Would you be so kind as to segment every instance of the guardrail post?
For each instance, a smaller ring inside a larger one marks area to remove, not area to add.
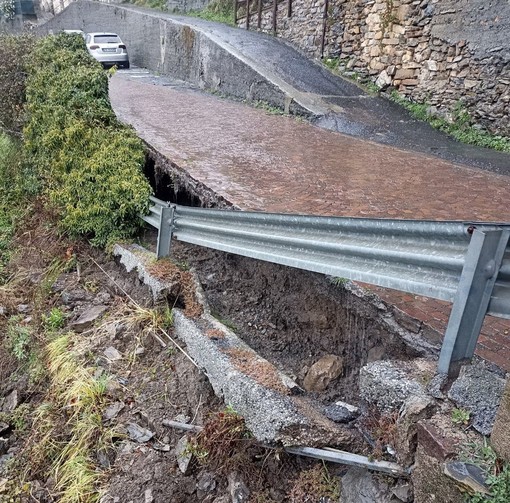
[[[489,303],[494,285],[499,272],[510,234],[510,230],[480,231],[474,229],[468,249],[457,292],[452,308],[439,359],[438,372],[453,376],[458,373],[461,364],[471,359],[474,353],[479,335]]]
[[[173,234],[174,222],[175,205],[170,206],[165,206],[161,207],[160,219],[156,253],[158,259],[164,257],[168,256],[170,252],[172,235]]]

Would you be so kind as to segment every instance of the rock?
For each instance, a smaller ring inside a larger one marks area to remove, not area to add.
[[[166,443],[155,443],[153,446],[154,449],[163,452],[168,452],[172,449],[170,449],[170,445]]]
[[[111,464],[109,457],[106,451],[102,449],[102,450],[98,451],[96,455],[98,463],[102,468],[106,469],[110,468]]]
[[[7,310],[6,309],[4,306],[0,305],[0,316],[2,316],[6,315]]]
[[[445,397],[442,391],[448,382],[448,378],[447,374],[436,374],[429,382],[426,388],[427,392],[433,397],[437,399],[444,399]],[[430,114],[433,115],[432,111]]]
[[[4,399],[2,407],[2,411],[6,413],[9,413],[16,409],[16,408],[19,404],[19,398],[18,391],[14,390]]]
[[[228,491],[230,492],[231,498],[232,503],[247,503],[250,497],[250,493],[246,485],[237,472],[232,472],[227,476],[228,482]]]
[[[480,82],[476,80],[465,79],[464,82],[464,88],[467,89],[472,89],[476,87],[480,84]]]
[[[414,501],[418,503],[435,502],[440,503],[444,502],[453,503],[465,503],[464,493],[462,493],[456,483],[451,479],[445,476],[443,472],[443,464],[435,458],[426,454],[422,446],[418,445],[415,457],[415,463],[411,475],[411,481],[413,485],[414,493]]]
[[[411,484],[407,483],[403,483],[396,486],[392,488],[391,492],[398,500],[405,503],[409,503],[413,501],[413,492]]]
[[[426,67],[429,71],[437,71],[438,69],[437,62],[433,60],[428,60],[424,62]]]
[[[152,503],[154,502],[154,498],[152,494],[152,488],[148,488],[150,489],[146,489],[144,495],[144,502],[147,503]]]
[[[201,491],[204,493],[213,492],[217,484],[213,473],[206,471],[202,472],[198,478],[197,485],[197,490]]]
[[[130,439],[135,441],[139,443],[144,443],[150,440],[154,435],[154,433],[147,429],[142,427],[135,423],[127,423],[127,429]]]
[[[190,422],[191,418],[192,417],[183,414],[179,414],[174,417],[174,421],[187,424]]]
[[[412,69],[407,69],[399,68],[401,69],[397,69],[394,78],[400,80],[405,79],[409,79],[415,76],[415,71]]]
[[[229,496],[227,495],[223,495],[213,500],[213,503],[231,503],[231,500]]]
[[[0,438],[0,455],[3,455],[7,453],[9,446],[9,440],[5,438]]]
[[[341,479],[341,496],[340,501],[343,503],[390,503],[392,496],[387,487],[379,483],[369,471],[359,468],[350,468],[347,472]]]
[[[346,403],[342,402],[338,402],[324,408],[324,414],[331,420],[335,422],[341,423],[345,423],[354,420],[359,414],[358,408]]]
[[[95,306],[96,305],[106,304],[111,301],[111,295],[107,292],[102,291],[104,292],[99,292],[95,297],[93,302]]]
[[[0,493],[1,493],[5,492],[7,488],[7,484],[9,480],[6,478],[0,478]]]
[[[17,311],[20,313],[28,313],[30,310],[30,306],[27,304],[21,304],[17,305]]]
[[[380,89],[384,89],[391,85],[392,80],[390,76],[388,74],[386,70],[383,70],[379,75],[375,83]]]
[[[472,426],[482,434],[487,436],[491,434],[497,411],[505,386],[505,380],[496,372],[492,370],[489,365],[482,361],[478,361],[469,365],[465,365],[462,369],[459,376],[451,387],[448,396],[458,407],[466,409],[471,412],[472,422]]]
[[[5,432],[9,432],[11,428],[9,424],[5,423],[0,421],[0,435],[4,434]]]
[[[477,493],[486,494],[490,494],[490,491],[485,481],[485,476],[483,470],[476,465],[457,461],[445,463],[444,470],[444,474],[456,481],[462,488],[472,494]]]
[[[416,427],[417,422],[430,417],[434,407],[434,401],[428,397],[419,397],[413,396],[406,401],[400,411],[397,423],[396,447],[398,454],[397,459],[402,465],[407,466],[413,463],[413,459],[417,436]]]
[[[103,354],[107,357],[108,360],[113,361],[111,362],[117,361],[122,359],[122,356],[120,352],[115,348],[111,346],[103,350]]]
[[[185,435],[179,439],[175,448],[175,453],[179,469],[184,475],[187,475],[189,471],[192,458],[192,454],[188,450],[188,439],[187,435]]]
[[[64,290],[61,295],[62,302],[66,305],[74,304],[78,302],[90,299],[91,295],[83,289],[75,288],[77,289]]]
[[[125,404],[122,402],[115,402],[111,404],[105,409],[105,410],[103,414],[103,419],[107,421],[112,419],[116,417],[121,410],[125,408]]]
[[[457,441],[446,434],[428,421],[424,420],[425,421],[419,421],[416,426],[417,432],[417,440],[419,445],[423,448],[425,453],[441,461],[444,461],[457,455]]]
[[[13,453],[9,453],[4,455],[0,455],[0,475],[5,475],[7,471],[7,466],[9,462],[13,457]]]
[[[72,329],[77,332],[82,332],[86,330],[92,326],[96,320],[104,314],[108,309],[108,307],[104,305],[98,305],[90,308],[86,310],[82,313],[78,319],[71,324]]]
[[[508,462],[510,462],[510,381],[508,381],[501,401],[496,416],[491,436],[491,444],[497,454]]]
[[[305,377],[303,385],[306,390],[309,391],[320,392],[325,390],[331,381],[341,375],[343,368],[343,359],[335,355],[326,355],[313,364]]]

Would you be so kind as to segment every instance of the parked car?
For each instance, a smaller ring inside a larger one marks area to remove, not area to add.
[[[87,33],[85,39],[86,46],[89,53],[104,66],[108,67],[116,65],[120,68],[129,68],[130,64],[126,46],[117,34],[109,32],[93,33]]]

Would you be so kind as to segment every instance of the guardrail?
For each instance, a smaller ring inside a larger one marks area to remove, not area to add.
[[[438,372],[454,374],[458,369],[460,364],[472,358],[484,318],[487,314],[510,319],[510,223],[443,222],[427,221],[328,217],[194,208],[175,205],[152,198],[151,214],[142,218],[158,230],[157,258],[169,255],[172,237],[181,241],[266,261],[453,302],[452,308],[439,359]]]

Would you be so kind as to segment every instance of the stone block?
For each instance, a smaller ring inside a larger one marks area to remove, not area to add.
[[[459,489],[455,482],[444,475],[443,470],[443,463],[435,458],[427,454],[422,446],[418,445],[416,454],[414,467],[411,477],[414,489],[414,503],[432,503],[436,502],[461,503],[465,502],[464,495]]]
[[[439,428],[429,421],[423,420],[418,422],[416,426],[417,430],[417,441],[427,455],[435,458],[440,461],[445,461],[455,456],[457,453],[458,442]]]
[[[500,457],[504,459],[508,462],[510,462],[510,381],[507,384],[496,415],[491,437],[491,443],[494,449]]]
[[[395,74],[395,79],[399,79],[400,80],[413,78],[415,75],[415,70],[413,69],[407,69],[401,68],[397,70]]]
[[[391,84],[392,79],[391,78],[388,74],[386,70],[383,70],[379,75],[375,83],[381,89],[383,89],[387,87]]]
[[[370,48],[370,56],[373,57],[377,57],[381,55],[381,50],[379,46],[377,45],[376,45]]]

